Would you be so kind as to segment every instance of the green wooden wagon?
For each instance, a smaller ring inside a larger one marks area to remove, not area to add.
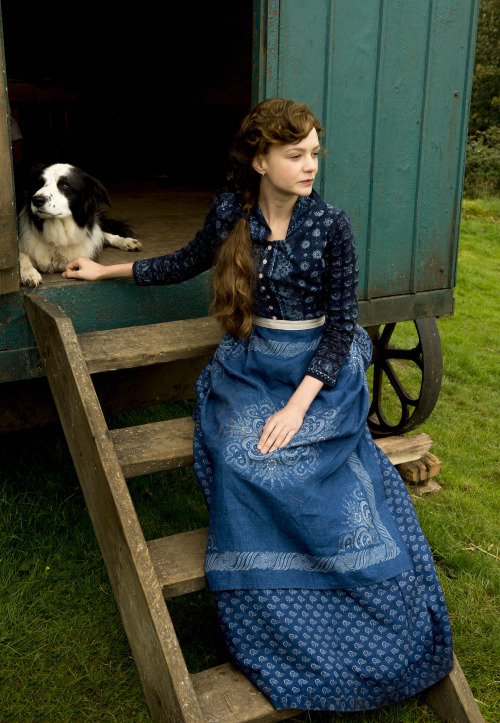
[[[233,29],[240,42],[225,46],[230,59],[223,70],[213,68],[211,78],[188,67],[189,110],[220,146],[207,158],[202,154],[197,165],[212,168],[217,180],[222,181],[214,155],[226,155],[220,136],[233,130],[238,118],[252,103],[274,95],[307,101],[328,129],[324,143],[328,152],[321,166],[318,191],[328,201],[348,211],[353,225],[360,257],[360,323],[371,330],[376,349],[370,424],[375,434],[395,434],[415,429],[431,413],[440,390],[442,363],[436,319],[453,313],[465,148],[474,51],[477,0],[404,2],[375,0],[257,0],[253,3],[245,3],[220,3],[222,10],[210,12],[209,36],[220,32],[225,43]],[[139,290],[126,281],[108,288],[77,284],[50,276],[38,291],[66,310],[80,332],[203,315],[206,311],[206,283],[204,278],[175,289]],[[16,240],[7,118],[2,119],[2,191],[0,335],[0,382],[5,383],[36,378],[43,374],[23,304],[25,290],[18,290]],[[191,238],[210,204],[211,193],[189,193],[182,176],[183,192],[174,186],[178,168],[169,170],[169,183],[144,184],[144,175],[111,195],[119,211],[122,204],[145,244],[143,257],[172,250]],[[23,102],[23,83],[9,84],[11,103],[33,146],[30,123],[53,123],[64,113],[65,129],[42,138],[42,145],[58,146],[78,123],[78,103],[58,86],[59,100],[50,102],[48,88],[30,88],[36,102]],[[393,334],[396,323],[413,320],[419,339],[407,349],[399,349]],[[398,372],[397,359],[412,360],[420,369],[422,383],[409,390]],[[3,428],[34,423],[18,401],[18,414],[3,414]],[[398,396],[397,411],[385,412],[388,383]],[[12,405],[9,384],[3,387],[6,408]],[[196,161],[189,157],[194,180],[200,184]],[[116,252],[105,255],[106,263],[121,260]]]
[[[415,430],[431,413],[439,393],[443,365],[436,318],[452,315],[467,129],[479,0],[227,0],[195,7],[178,4],[152,19],[146,12],[120,18],[121,30],[134,37],[136,54],[115,69],[113,37],[117,17],[100,7],[103,47],[106,81],[88,52],[86,72],[76,65],[58,82],[56,61],[50,67],[51,81],[22,77],[29,66],[15,54],[19,14],[4,1],[5,86],[0,87],[2,108],[9,97],[12,114],[25,136],[23,151],[28,158],[37,144],[65,154],[69,148],[87,170],[107,180],[116,215],[126,215],[144,244],[142,258],[170,252],[192,239],[224,178],[225,142],[248,107],[267,97],[288,97],[308,103],[327,128],[317,190],[326,200],[349,212],[360,256],[359,322],[370,330],[375,348],[370,426],[377,437]],[[174,721],[271,721],[290,716],[272,710],[230,666],[189,677],[165,608],[157,599],[205,587],[202,560],[205,532],[147,546],[131,509],[124,476],[186,463],[190,452],[163,452],[161,463],[143,450],[141,433],[108,433],[95,393],[105,411],[136,407],[186,397],[201,364],[217,342],[217,329],[207,319],[207,278],[201,277],[175,287],[137,288],[132,281],[82,283],[47,274],[37,290],[19,289],[13,175],[19,150],[10,143],[8,110],[0,116],[0,431],[24,428],[56,419],[55,397],[154,720]],[[430,699],[444,720],[481,721],[481,716],[458,668]],[[32,36],[47,38],[57,25],[57,13],[44,6]],[[189,579],[166,580],[179,553],[185,568],[192,565]],[[418,371],[417,391],[407,389],[401,362],[411,362]],[[398,344],[395,332],[401,322],[414,327],[415,343]],[[167,437],[181,448],[190,431],[159,431],[158,445]],[[130,260],[122,251],[104,250],[104,263]],[[70,39],[81,51],[89,41],[84,19],[81,34]],[[397,413],[385,411],[387,386],[394,392]],[[220,697],[231,698],[232,713],[220,714]],[[90,98],[101,105],[98,122],[89,110]],[[205,131],[207,142],[197,143],[200,131]],[[165,549],[170,563],[157,561]]]

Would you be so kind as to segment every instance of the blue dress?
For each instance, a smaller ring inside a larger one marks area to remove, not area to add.
[[[348,218],[314,194],[298,200],[285,241],[268,244],[269,229],[258,209],[250,218],[257,275],[255,303],[259,317],[300,321],[326,316],[325,325],[297,330],[255,327],[249,340],[236,340],[226,334],[196,384],[194,467],[211,515],[205,567],[209,586],[214,591],[222,633],[237,665],[278,709],[352,711],[368,709],[406,698],[442,679],[452,668],[452,639],[447,611],[430,552],[403,481],[389,460],[374,444],[366,424],[369,398],[365,372],[371,361],[371,343],[366,332],[357,325],[357,257]],[[237,196],[226,194],[216,200],[203,229],[186,249],[164,258],[136,262],[133,273],[138,283],[176,283],[211,266],[218,243],[225,239],[241,213]],[[284,406],[306,373],[325,382],[307,413],[302,426],[288,446],[264,456],[255,448],[266,419]]]

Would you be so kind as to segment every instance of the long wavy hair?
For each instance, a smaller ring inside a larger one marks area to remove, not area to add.
[[[252,332],[253,304],[253,294],[255,283],[255,270],[252,252],[252,242],[248,217],[257,205],[261,177],[253,167],[254,158],[265,156],[272,144],[286,144],[297,143],[307,137],[314,127],[321,138],[324,134],[324,129],[306,105],[283,99],[271,99],[262,102],[251,110],[244,119],[234,141],[230,155],[232,170],[230,177],[236,190],[241,190],[242,216],[224,243],[220,246],[215,260],[213,284],[214,296],[210,310],[224,330],[237,338],[248,338]]]

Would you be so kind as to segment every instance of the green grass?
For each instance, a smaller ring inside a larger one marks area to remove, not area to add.
[[[149,713],[65,441],[59,428],[0,437],[0,721],[150,721]],[[434,440],[433,452],[444,464],[438,479],[444,490],[439,496],[415,501],[421,524],[429,540],[448,603],[454,635],[455,650],[487,722],[500,721],[500,514],[499,423],[500,235],[500,199],[465,201],[459,258],[455,316],[438,322],[444,351],[444,379],[436,411],[419,431],[427,431]],[[130,489],[147,539],[205,525],[208,517],[191,469],[131,480]],[[209,593],[200,593],[168,603],[190,668],[193,672],[227,660]],[[320,723],[371,721],[394,723],[418,723],[437,720],[419,696],[397,705],[364,714],[315,714],[297,719]],[[109,421],[111,426],[153,421],[165,412],[156,407],[146,412],[127,413]],[[403,341],[409,337],[412,325],[404,324],[397,329]],[[169,409],[173,416],[188,414],[185,404]]]

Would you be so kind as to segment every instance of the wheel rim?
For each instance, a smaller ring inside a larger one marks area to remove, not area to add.
[[[424,422],[434,409],[440,392],[442,377],[442,350],[436,320],[432,318],[413,320],[418,337],[418,343],[411,349],[399,348],[391,343],[396,323],[387,324],[378,332],[373,340],[374,346],[374,361],[372,401],[368,416],[368,424],[373,436],[384,436],[400,434],[413,430]],[[404,381],[398,371],[397,362],[406,362],[415,363],[420,375],[420,389],[417,396],[411,394],[407,389]],[[394,403],[400,407],[399,420],[394,423],[389,420],[384,409],[387,403],[383,390],[384,382],[391,387],[390,392]]]

